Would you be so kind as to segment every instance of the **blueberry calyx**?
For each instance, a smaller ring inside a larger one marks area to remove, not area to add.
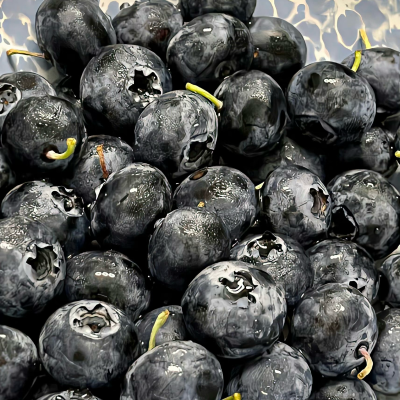
[[[332,210],[332,221],[329,232],[329,236],[335,238],[349,240],[353,240],[357,237],[358,233],[358,225],[349,209],[343,205],[339,206],[335,206]]]
[[[5,83],[0,83],[0,115],[8,113],[11,109],[15,107],[17,103],[21,98],[21,93],[19,89],[13,85]]]
[[[57,255],[53,250],[53,246],[49,246],[41,247],[37,244],[32,244],[30,247],[30,251],[33,251],[35,257],[29,257],[26,262],[29,264],[34,272],[34,275],[37,281],[44,280],[49,274],[53,273],[57,275],[60,270],[56,264],[58,259]]]
[[[241,271],[234,271],[234,280],[233,282],[226,278],[220,278],[219,282],[225,286],[225,294],[227,298],[236,302],[237,302],[240,307],[247,308],[248,303],[244,304],[240,299],[245,299],[250,302],[255,303],[256,301],[255,297],[250,294],[258,285],[253,284],[251,274],[248,272],[243,270]]]

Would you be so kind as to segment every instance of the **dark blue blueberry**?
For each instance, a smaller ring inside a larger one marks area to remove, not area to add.
[[[5,149],[0,148],[0,199],[2,199],[7,192],[15,186],[16,182],[16,176],[10,162],[9,158]]]
[[[377,400],[376,396],[374,392],[368,384],[361,380],[356,379],[350,380],[351,379],[346,380],[345,379],[341,380],[330,380],[324,383],[322,387],[318,388],[312,395],[309,400]]]
[[[393,254],[388,257],[383,263],[380,269],[380,271],[383,275],[388,289],[386,293],[382,293],[383,297],[382,300],[384,300],[388,303],[393,307],[400,308],[400,254]]]
[[[62,392],[49,394],[39,398],[38,400],[102,400],[97,397],[93,395],[92,394],[89,390],[68,390]]]

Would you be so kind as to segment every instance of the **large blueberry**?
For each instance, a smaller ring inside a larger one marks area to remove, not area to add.
[[[361,380],[355,379],[343,379],[341,380],[331,380],[324,382],[323,386],[319,388],[311,395],[310,400],[377,400],[376,396],[374,392],[368,384]]]
[[[265,352],[260,356],[242,366],[237,370],[235,375],[228,384],[226,390],[227,394],[236,393],[240,393],[242,400],[263,400],[267,397],[272,400],[306,400],[310,397],[313,382],[312,373],[305,359],[300,352],[281,342],[276,342],[271,349]]]
[[[67,304],[60,308],[48,319],[41,332],[39,340],[39,353],[44,366],[50,375],[63,385],[71,387],[92,389],[110,386],[117,382],[125,373],[131,364],[139,356],[139,349],[136,328],[123,311],[112,305],[104,302],[92,300],[83,300]]]
[[[174,195],[174,206],[177,208],[187,207],[198,208],[204,208],[208,211],[217,213],[225,223],[230,232],[231,240],[239,239],[244,233],[253,223],[255,219],[257,208],[257,201],[254,184],[241,172],[232,168],[221,166],[207,168],[197,171],[184,180],[176,189]]]
[[[139,267],[132,261],[122,254],[114,251],[90,251],[78,255],[74,257],[67,262],[67,267],[65,285],[65,291],[68,301],[72,301],[88,299],[93,300],[102,300],[114,305],[121,309],[134,321],[148,308],[150,300],[150,292],[147,287],[144,275]]]
[[[62,292],[65,275],[65,261],[62,249],[53,231],[42,223],[23,216],[15,216],[0,220],[0,313],[11,317],[20,318],[30,313],[39,313],[56,296]]]
[[[18,330],[4,325],[0,325],[0,397],[1,400],[11,400],[22,399],[29,389],[39,370],[38,365],[39,361],[36,347],[30,338]]]
[[[220,400],[222,395],[224,383],[223,376],[220,364],[216,357],[199,344],[188,341],[172,341],[160,345],[140,357],[130,368],[125,377],[120,400],[149,400],[158,399],[201,400]]]
[[[188,91],[174,91],[161,96],[149,105],[141,114],[136,125],[134,137],[131,142],[133,146],[136,161],[146,162],[158,168],[170,179],[174,180],[181,179],[200,168],[211,165],[213,152],[216,146],[218,133],[218,122],[216,113],[213,105],[203,97]]]
[[[260,71],[240,71],[225,79],[216,91],[215,96],[224,103],[219,118],[219,144],[227,150],[240,155],[251,157],[262,155],[272,150],[283,134],[286,121],[286,100],[281,88],[271,77]]]
[[[382,300],[384,300],[388,303],[393,307],[400,308],[400,254],[393,254],[388,257],[383,263],[380,269],[385,279],[388,289],[386,293],[382,293],[383,296]]]
[[[371,354],[378,337],[378,330],[375,312],[368,300],[356,289],[346,284],[330,283],[316,288],[308,292],[297,305],[292,321],[291,330],[293,348],[298,348],[306,358],[312,369],[325,376],[334,377],[344,374],[361,365],[366,360],[358,354],[359,348],[364,345]]]
[[[86,390],[67,390],[62,392],[56,393],[54,393],[40,397],[38,400],[102,400],[97,397],[93,395],[92,394],[89,390],[85,389]]]
[[[202,208],[197,209],[186,207],[171,212],[163,219],[156,222],[156,228],[149,243],[148,267],[153,278],[169,289],[184,292],[194,277],[206,267],[219,261],[229,258],[229,252],[231,245],[230,235],[228,229],[223,221],[216,213],[210,212]]]
[[[204,270],[191,282],[182,299],[182,307],[186,326],[191,336],[198,342],[210,349],[217,356],[234,359],[250,357],[260,354],[273,345],[281,333],[284,323],[287,309],[284,291],[273,279],[269,274],[256,267],[240,261],[223,261],[208,267]]]
[[[285,235],[274,234],[268,231],[261,234],[249,236],[231,249],[231,259],[241,261],[252,264],[270,274],[276,282],[282,286],[285,291],[285,295],[288,306],[294,306],[300,299],[306,290],[312,287],[313,283],[314,272],[311,266],[309,259],[301,245],[295,240]]]

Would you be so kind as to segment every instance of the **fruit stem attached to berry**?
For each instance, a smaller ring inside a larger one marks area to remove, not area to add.
[[[68,138],[67,141],[67,150],[63,153],[57,153],[53,150],[49,151],[45,154],[46,158],[50,159],[51,160],[63,160],[68,158],[74,153],[76,146],[77,142],[76,139],[72,138]]]
[[[48,56],[45,55],[47,54],[41,53],[30,52],[28,51],[15,49],[11,49],[6,52],[7,56],[18,55],[26,55],[34,57],[41,58],[48,60],[49,60]]]
[[[357,72],[361,63],[362,54],[362,50],[359,50],[355,52],[355,59],[353,64],[352,69],[354,72]],[[365,30],[360,29],[359,32],[362,40],[366,48],[366,49],[370,49],[371,47],[368,37],[365,31]]]
[[[205,90],[197,86],[190,83],[186,83],[186,89],[193,92],[201,95],[209,100],[216,106],[218,112],[221,110],[223,106],[223,102],[219,100],[211,94]]]
[[[165,310],[159,314],[156,320],[152,329],[151,335],[150,337],[148,351],[152,350],[155,346],[156,345],[155,340],[157,334],[159,329],[165,324],[170,314],[168,310]]]
[[[241,394],[237,393],[234,394],[222,400],[240,400],[242,399]]]
[[[99,145],[96,149],[99,156],[99,159],[101,167],[103,174],[103,178],[107,180],[110,174],[107,168],[104,155],[103,149],[103,145]]]
[[[371,357],[369,353],[366,348],[366,347],[363,346],[358,350],[360,355],[362,355],[365,359],[367,364],[365,368],[357,375],[358,379],[362,380],[363,379],[370,373],[373,367],[373,362]]]
[[[400,151],[396,151],[395,153],[395,157],[398,158],[400,158]]]

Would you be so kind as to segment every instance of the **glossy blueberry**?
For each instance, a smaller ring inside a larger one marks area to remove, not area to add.
[[[363,248],[352,242],[335,239],[330,240],[325,240],[308,249],[307,254],[310,259],[312,267],[315,272],[314,283],[314,288],[329,283],[345,283],[357,289],[371,302],[377,299],[379,284],[379,277],[372,258]]]
[[[135,128],[134,140],[132,143],[136,160],[148,163],[158,168],[171,180],[181,179],[200,168],[211,165],[213,152],[216,146],[218,133],[218,122],[216,113],[213,105],[203,97],[188,91],[174,91],[161,96],[150,104],[141,114]]]
[[[288,165],[276,169],[268,176],[261,190],[263,202],[262,210],[260,214],[261,218],[265,221],[272,232],[285,234],[300,242],[304,246],[311,246],[314,242],[326,237],[331,217],[332,201],[328,191],[317,175],[302,167],[294,165]]]
[[[368,384],[361,380],[355,379],[343,379],[338,381],[334,380],[330,380],[325,382],[323,386],[319,388],[311,395],[310,400],[376,400],[376,396],[374,392]]]
[[[388,395],[395,395],[400,393],[400,344],[399,340],[400,330],[400,309],[393,308],[381,312],[377,314],[379,330],[379,336],[372,357],[374,363],[374,367],[371,373],[367,378],[373,389],[381,393]]]
[[[0,148],[0,198],[2,199],[7,192],[15,186],[16,182],[16,176],[10,162],[9,158],[4,148]]]
[[[88,137],[87,146],[80,159],[73,171],[72,178],[66,181],[69,188],[74,189],[77,194],[82,197],[85,204],[87,205],[94,202],[96,198],[95,189],[103,183],[108,178],[107,175],[122,169],[134,162],[134,157],[132,148],[126,143],[120,139],[116,137],[104,135],[97,135]],[[101,161],[102,153],[104,157],[105,169],[104,171]],[[102,146],[100,150],[98,146]]]
[[[174,206],[177,208],[187,207],[198,208],[204,208],[208,211],[214,212],[221,217],[230,232],[231,240],[239,239],[244,233],[253,223],[255,219],[257,208],[257,202],[254,185],[249,178],[239,171],[232,168],[222,166],[205,168],[194,173],[184,180],[176,189],[174,195]]]
[[[393,307],[400,308],[400,254],[393,254],[388,257],[383,263],[379,271],[384,275],[388,289],[386,293],[383,293],[383,299]]]
[[[23,216],[15,216],[0,220],[0,314],[20,319],[30,313],[39,313],[56,296],[62,292],[65,275],[65,261],[62,249],[53,231],[42,223]]]
[[[34,344],[30,338],[18,330],[4,325],[0,325],[0,397],[1,400],[7,400],[22,399],[29,389],[38,373],[38,362],[39,362],[37,350]]]
[[[234,17],[224,14],[213,13],[200,16],[183,26],[169,43],[167,54],[167,61],[176,83],[182,87],[188,82],[205,87],[209,90],[215,90],[224,78],[240,70],[248,70],[251,65],[254,50],[250,33],[245,25]]]
[[[89,234],[89,229],[90,223],[84,212],[82,199],[76,196],[73,190],[64,187],[41,181],[31,181],[18,186],[9,192],[3,200],[1,204],[1,213],[3,217],[8,217],[19,215],[31,218],[44,224],[54,232],[64,251],[65,257],[67,259],[79,253],[84,247]]]
[[[330,237],[350,239],[366,249],[375,260],[388,256],[400,243],[400,233],[399,229],[400,217],[400,193],[383,176],[376,172],[364,170],[351,170],[343,173],[335,177],[327,186],[331,194],[334,205],[330,230]]]
[[[316,288],[308,292],[297,305],[292,321],[291,329],[292,345],[301,351],[312,369],[327,377],[335,377],[346,373],[363,364],[365,358],[358,356],[358,349],[364,345],[371,354],[378,337],[378,330],[375,312],[368,300],[356,289],[346,284],[330,283]]]
[[[252,65],[252,69],[262,71],[266,73],[276,80],[282,87],[286,87],[293,75],[306,65],[307,51],[306,43],[301,33],[290,23],[280,18],[263,16],[252,18],[249,27],[256,53]]]
[[[190,335],[198,342],[210,349],[216,355],[223,358],[237,359],[256,356],[272,346],[281,333],[284,323],[287,309],[284,291],[273,279],[268,273],[241,261],[223,261],[208,267],[204,270],[191,282],[182,299],[182,306],[185,323]]]
[[[226,390],[227,395],[234,393],[240,393],[242,400],[263,400],[267,397],[272,400],[307,400],[311,393],[313,380],[311,371],[305,359],[300,352],[281,342],[276,342],[271,349],[265,352],[260,356],[242,366],[228,384]]]
[[[146,48],[134,45],[119,44],[112,46],[107,46],[95,57],[90,61],[82,75],[80,89],[80,95],[86,121],[91,131],[96,134],[101,133],[133,140],[134,128],[139,116],[143,109],[160,95],[172,90],[172,83],[170,73],[160,58],[154,53]]]
[[[98,196],[91,212],[91,227],[96,240],[105,247],[111,247],[117,250],[132,252],[137,249],[141,252],[146,252],[148,236],[152,233],[155,222],[166,215],[171,209],[172,197],[171,188],[165,176],[156,168],[144,163],[135,163],[111,175],[107,181],[99,190]]]
[[[40,97],[31,97],[19,101],[16,107],[10,111],[4,123],[1,138],[2,145],[7,151],[14,169],[24,180],[45,178],[52,176],[59,180],[61,175],[65,175],[76,163],[80,157],[80,152],[86,140],[86,133],[82,113],[80,108],[65,100],[51,96],[42,96]],[[67,138],[72,138],[76,140],[76,147],[73,155],[65,159],[59,160],[50,160],[44,155],[51,150],[60,153],[67,151]]]
[[[149,342],[152,330],[155,322],[160,313],[166,310],[170,312],[169,316],[166,322],[158,331],[156,335],[156,346],[173,341],[182,341],[187,340],[189,336],[185,326],[181,307],[172,305],[155,309],[144,315],[143,318],[139,319],[136,323],[140,345],[141,355],[148,351]]]
[[[313,283],[314,272],[311,266],[309,259],[301,245],[295,240],[285,235],[278,235],[267,231],[262,234],[248,236],[231,249],[231,259],[241,261],[252,264],[271,275],[275,282],[283,287],[285,291],[285,295],[288,306],[294,306],[300,299],[306,290],[312,287]]]
[[[240,71],[225,79],[216,91],[215,96],[224,103],[219,118],[219,144],[227,150],[236,154],[250,157],[259,156],[271,151],[281,138],[286,121],[286,100],[281,88],[271,77],[260,71]]]
[[[38,400],[102,400],[97,397],[93,395],[92,394],[89,390],[85,389],[86,390],[69,390],[57,393],[53,393],[39,398]]]
[[[140,357],[129,369],[124,380],[123,387],[120,400],[152,400],[158,398],[188,400],[220,400],[222,395],[224,383],[223,376],[220,364],[216,357],[199,344],[188,341],[172,341],[158,346]]]
[[[368,131],[372,126],[376,112],[375,94],[370,85],[349,68],[333,62],[323,61],[308,65],[295,74],[289,84],[287,91],[288,107],[290,116],[299,130],[298,136],[300,140],[307,140],[323,146],[339,145],[348,142],[353,142],[361,139],[362,134]]]
[[[135,2],[130,6],[121,8],[121,10],[112,21],[117,37],[118,43],[138,45],[148,48],[158,55],[161,59],[165,60],[168,44],[172,38],[179,30],[183,24],[183,20],[182,15],[174,5],[165,0],[145,0],[140,2]]]
[[[139,267],[132,261],[122,254],[114,251],[90,251],[78,255],[74,257],[67,262],[67,268],[65,284],[65,291],[68,302],[85,299],[105,301],[123,310],[133,322],[148,308],[150,301],[150,292],[147,287],[144,275]]]
[[[104,302],[92,300],[82,300],[65,305],[56,311],[47,321],[42,330],[39,341],[39,351],[42,362],[48,373],[60,383],[70,387],[95,389],[112,385],[123,376],[131,364],[139,356],[139,349],[136,328],[123,311],[112,305]]]

